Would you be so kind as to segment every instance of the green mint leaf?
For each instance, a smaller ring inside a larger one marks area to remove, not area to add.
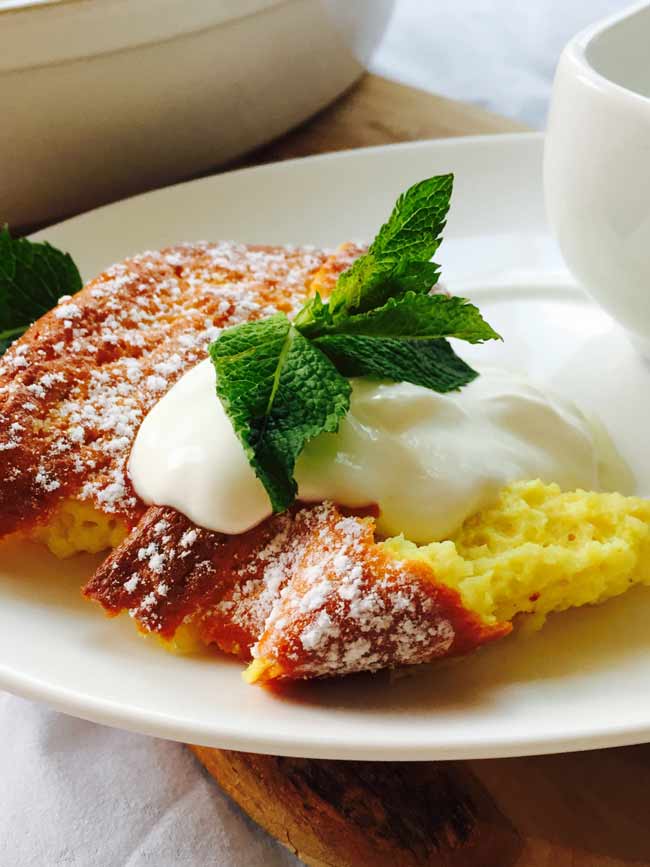
[[[311,337],[314,334],[318,334],[332,325],[332,319],[328,303],[324,303],[317,292],[312,298],[308,300],[293,320],[293,324],[305,336]]]
[[[324,354],[299,332],[282,313],[267,319],[235,326],[223,332],[210,347],[210,354],[217,373],[217,393],[247,454],[250,463],[267,490],[274,512],[284,511],[293,501],[298,490],[293,475],[295,462],[307,441],[322,432],[334,432],[349,409],[350,386]]]
[[[396,265],[392,274],[391,281],[398,291],[396,295],[402,292],[413,291],[419,293],[428,293],[438,281],[440,269],[436,263],[429,261],[420,261],[406,260]]]
[[[441,294],[423,295],[411,291],[399,297],[390,300],[382,307],[363,313],[328,321],[323,314],[310,327],[312,340],[330,334],[363,335],[381,341],[388,338],[425,339],[452,337],[474,343],[501,338],[483,318],[478,308],[463,298]]]
[[[280,511],[290,506],[298,491],[293,475],[296,459],[307,441],[322,432],[334,432],[349,408],[350,386],[345,377],[365,376],[412,383],[441,392],[456,390],[472,381],[478,374],[456,355],[447,338],[461,339],[473,343],[500,338],[472,304],[462,298],[428,294],[438,279],[439,269],[431,260],[440,243],[453,183],[453,175],[443,175],[417,183],[402,195],[368,251],[340,276],[328,302],[315,294],[291,323],[283,314],[227,329],[209,349],[217,371],[217,392],[253,467],[268,492],[274,511]]]
[[[371,336],[352,334],[333,334],[318,338],[314,342],[345,377],[356,377],[367,376],[399,382],[408,382],[442,393],[456,390],[466,385],[478,376],[477,372],[456,355],[448,341],[442,338],[425,340],[396,338],[376,338]]]
[[[440,245],[453,185],[453,175],[449,174],[427,179],[417,183],[400,196],[388,221],[380,230],[366,254],[362,256],[346,271],[340,275],[329,302],[330,314],[335,318],[369,310],[384,305],[388,299],[407,291],[428,292],[438,279],[438,269],[430,260]]]
[[[13,239],[6,226],[0,230],[0,356],[11,343],[25,332],[30,324],[54,307],[62,296],[76,294],[83,285],[78,269],[70,256],[43,242],[32,242],[27,239]]]

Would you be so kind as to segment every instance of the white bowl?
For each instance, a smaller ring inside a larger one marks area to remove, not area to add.
[[[390,15],[394,0],[257,0],[10,0],[0,0],[0,221],[22,226],[49,220],[210,169],[285,132],[333,100],[359,76]]]
[[[577,35],[564,49],[555,78],[545,151],[545,190],[548,214],[566,260],[575,277],[627,329],[646,355],[650,355],[650,6],[646,1]]]

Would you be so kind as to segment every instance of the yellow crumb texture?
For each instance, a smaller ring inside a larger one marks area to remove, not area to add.
[[[173,638],[169,639],[163,638],[162,636],[149,633],[142,633],[147,637],[151,636],[156,641],[166,650],[176,654],[183,655],[200,652],[205,646],[200,640],[196,631],[191,624],[182,624],[175,632]]]
[[[636,583],[650,584],[650,501],[613,493],[561,492],[558,486],[537,481],[518,482],[503,489],[495,505],[469,518],[451,540],[419,546],[399,536],[380,543],[397,559],[422,560],[430,564],[437,580],[460,591],[464,604],[489,623],[513,620],[518,614],[528,615],[528,625],[540,626],[549,613],[601,601],[620,594]],[[47,524],[33,531],[32,537],[46,544],[57,557],[67,557],[80,552],[96,552],[118,545],[126,535],[126,528],[116,517],[102,514],[86,503],[66,500]],[[161,641],[167,649],[182,653],[198,650],[198,640],[190,625],[181,627],[172,641]]]
[[[255,658],[242,673],[242,677],[247,683],[252,684],[262,680],[271,680],[282,675],[283,670],[282,666],[272,660],[265,658]]]
[[[518,614],[530,615],[531,625],[541,626],[549,613],[587,604],[593,604],[620,594],[636,583],[650,584],[650,501],[618,494],[579,491],[562,493],[556,484],[545,485],[538,480],[516,483],[503,489],[495,505],[469,518],[452,540],[419,547],[400,537],[382,543],[399,559],[421,559],[431,564],[437,579],[459,591],[466,606],[480,615],[486,622],[511,621]]]
[[[46,545],[54,555],[63,559],[82,552],[95,553],[118,546],[126,536],[127,528],[119,518],[101,513],[91,503],[68,499],[61,502],[47,524],[35,527],[30,534],[30,538]]]

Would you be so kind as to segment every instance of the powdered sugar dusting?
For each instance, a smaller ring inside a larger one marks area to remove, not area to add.
[[[252,656],[279,660],[292,677],[312,677],[409,664],[426,660],[447,651],[454,639],[454,628],[436,603],[432,583],[413,573],[408,565],[382,554],[374,541],[372,522],[358,517],[342,517],[333,503],[310,506],[273,519],[273,534],[234,571],[234,585],[202,620],[228,628],[233,626],[258,639],[251,649]]]
[[[141,507],[125,475],[128,456],[138,428],[146,413],[186,370],[205,357],[208,345],[227,326],[282,310],[292,315],[305,301],[309,276],[322,266],[328,254],[314,250],[252,247],[231,242],[183,244],[160,252],[147,252],[112,267],[72,298],[66,298],[6,352],[0,361],[0,453],[12,457],[0,468],[0,505],[13,494],[35,509],[34,502],[59,490],[92,502],[103,511],[133,517]],[[20,485],[5,490],[3,480],[19,481]],[[6,422],[18,422],[24,430],[11,429]],[[38,453],[38,466],[24,455]]]
[[[0,515],[3,502],[27,502],[34,513],[62,493],[95,503],[102,511],[138,518],[140,507],[125,472],[130,448],[144,415],[185,371],[204,357],[208,345],[226,326],[283,310],[290,315],[304,303],[307,283],[327,258],[325,253],[305,249],[253,248],[231,243],[201,244],[141,255],[111,268],[72,299],[66,299],[5,354],[0,364]],[[432,584],[411,571],[409,565],[385,558],[374,544],[372,528],[363,518],[342,516],[334,505],[325,502],[276,517],[259,529],[260,538],[250,550],[236,548],[224,566],[214,554],[223,539],[191,525],[177,513],[157,511],[146,531],[135,530],[130,545],[119,549],[120,562],[108,563],[103,589],[112,594],[111,612],[125,606],[143,628],[163,634],[172,611],[202,628],[227,649],[235,628],[244,652],[277,661],[290,677],[312,677],[415,663],[447,651],[454,639],[454,628],[438,604]],[[329,272],[340,270],[360,251],[354,250]]]
[[[441,614],[431,591],[432,585],[412,573],[407,564],[379,554],[370,524],[359,517],[340,517],[334,505],[326,504],[311,509],[309,542],[290,544],[283,568],[293,570],[273,597],[260,640],[252,651],[254,656],[277,659],[295,676],[318,676],[376,669],[425,661],[448,650],[455,635],[451,622]]]
[[[114,614],[126,608],[142,629],[170,638],[181,623],[188,624],[201,641],[216,644],[226,651],[271,662],[282,675],[295,678],[316,677],[402,666],[427,661],[448,652],[457,638],[457,624],[463,635],[477,627],[468,624],[459,598],[446,589],[442,595],[431,570],[421,564],[394,559],[374,539],[374,521],[370,518],[344,517],[333,503],[302,505],[270,519],[242,536],[230,537],[192,526],[184,516],[167,507],[151,507],[127,542],[104,563],[85,591]],[[463,646],[480,641],[480,633],[472,633]]]

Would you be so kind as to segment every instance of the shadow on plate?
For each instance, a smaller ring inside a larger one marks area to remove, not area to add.
[[[74,610],[87,609],[88,604],[81,595],[80,588],[93,573],[105,555],[80,555],[64,560],[57,559],[38,544],[30,543],[13,537],[0,543],[0,573],[3,591],[11,593],[13,597],[39,605],[54,605]]]
[[[358,707],[362,695],[364,713],[385,713],[388,708],[394,714],[427,715],[433,710],[452,712],[472,704],[489,702],[498,692],[524,683],[533,688],[536,682],[588,676],[606,667],[611,668],[646,657],[650,651],[650,631],[647,626],[650,613],[650,588],[639,587],[606,603],[552,615],[542,630],[532,634],[520,631],[467,657],[438,662],[398,672],[380,672],[374,675],[355,675],[340,679],[282,684],[273,689],[273,695],[285,701],[306,705],[325,705],[347,710]]]

